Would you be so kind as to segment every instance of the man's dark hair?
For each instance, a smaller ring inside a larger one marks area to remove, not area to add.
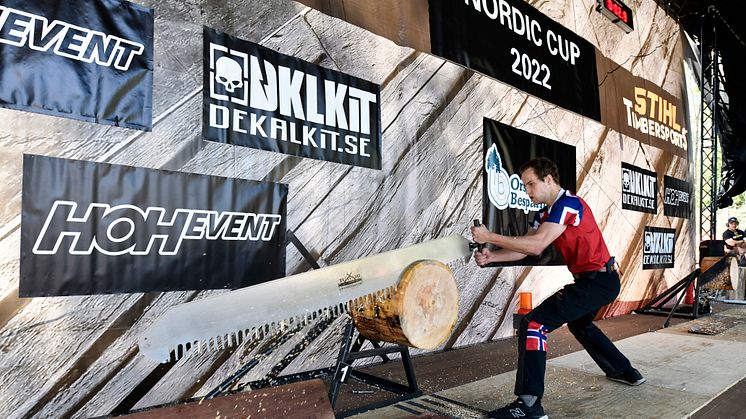
[[[552,161],[541,156],[540,158],[536,158],[529,161],[520,166],[519,170],[519,174],[523,175],[523,172],[530,168],[534,171],[538,178],[544,181],[547,175],[551,175],[556,183],[560,185],[560,180],[557,165]]]

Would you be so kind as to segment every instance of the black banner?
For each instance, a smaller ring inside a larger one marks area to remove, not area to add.
[[[664,176],[664,215],[688,219],[690,216],[692,204],[691,196],[692,196],[690,182],[667,176]]]
[[[622,208],[640,212],[653,213],[657,213],[657,177],[656,173],[624,162],[622,162]]]
[[[544,204],[534,205],[525,191],[525,187],[519,175],[518,170],[522,164],[534,158],[547,157],[558,165],[560,184],[567,190],[576,191],[576,164],[575,147],[543,137],[485,118],[483,122],[484,165],[483,172],[483,222],[490,231],[509,236],[522,236],[528,232],[535,213],[543,208]],[[540,256],[528,257],[516,262],[494,263],[488,266],[524,266],[547,265],[564,265],[564,260],[553,246],[549,246]]]
[[[431,52],[513,86],[542,99],[587,117],[600,121],[600,106],[594,47],[590,43],[540,12],[522,0],[481,1],[429,0]]]
[[[373,83],[304,61],[204,27],[204,80],[203,137],[208,140],[375,169],[381,169],[380,86]]]
[[[21,236],[20,297],[182,290],[197,290],[244,287],[284,276],[287,186],[278,184],[29,155],[24,155]]]
[[[4,0],[0,8],[0,106],[8,108],[148,131],[152,130],[153,22],[153,10],[126,1],[116,0]]]
[[[644,231],[643,268],[645,270],[649,269],[672,268],[674,265],[675,245],[676,239],[674,229],[661,228],[646,226]]]

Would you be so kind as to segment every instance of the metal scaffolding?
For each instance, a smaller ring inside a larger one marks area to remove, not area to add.
[[[701,20],[700,49],[700,54],[702,61],[701,94],[701,121],[700,174],[699,204],[700,212],[700,237],[702,241],[716,239],[716,228],[718,169],[717,163],[718,157],[719,139],[718,120],[724,104],[720,91],[722,80],[722,74],[720,70],[719,53],[717,46],[717,34],[714,22],[714,9],[711,5],[708,12]]]

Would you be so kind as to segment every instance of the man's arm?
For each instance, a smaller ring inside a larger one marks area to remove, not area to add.
[[[743,234],[734,233],[728,230],[723,233],[723,238],[725,243],[730,246],[734,247],[739,246],[743,244]]]
[[[529,255],[534,256],[539,255],[553,242],[562,234],[567,227],[566,225],[549,222],[543,222],[537,230],[530,230],[534,233],[522,237],[510,236],[505,236],[494,233],[488,231],[484,225],[477,227],[471,227],[472,235],[475,242],[480,243],[491,243],[503,249],[519,253],[525,256]]]
[[[483,266],[495,262],[507,262],[520,260],[526,257],[526,254],[506,249],[500,249],[492,251],[488,250],[486,247],[480,252],[475,252],[475,260],[478,266]],[[531,229],[527,232],[526,236],[530,236],[535,234],[537,230]]]

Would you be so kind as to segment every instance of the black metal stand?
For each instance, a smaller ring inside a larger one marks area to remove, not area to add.
[[[701,272],[698,267],[696,270],[651,301],[646,306],[634,311],[635,313],[668,316],[663,326],[665,328],[669,327],[671,317],[695,319],[702,315],[711,313],[711,308],[709,303],[700,304],[700,287],[705,284],[701,280],[697,285],[697,280],[700,276]],[[685,295],[688,288],[691,284],[695,284],[694,289],[694,305],[681,305],[681,302]],[[671,309],[664,309],[663,306],[681,292],[681,294],[674,305]]]
[[[352,342],[355,329],[352,320],[348,318],[336,365],[332,367],[309,371],[279,377],[275,376],[300,353],[305,345],[294,348],[289,355],[289,360],[283,360],[275,371],[266,379],[243,384],[240,389],[246,388],[257,389],[317,378],[332,377],[329,392],[329,397],[333,408],[334,407],[342,385],[352,378],[372,386],[399,395],[397,397],[349,411],[337,413],[336,417],[344,417],[407,400],[422,395],[415,378],[408,347],[402,345],[382,346],[381,342],[367,339],[360,335]],[[374,357],[379,357],[386,363],[392,360],[386,355],[400,353],[407,380],[406,385],[356,370],[351,366],[355,360]],[[272,345],[207,394],[208,399],[226,392],[258,363],[258,359],[269,354],[275,349],[276,345]],[[287,231],[288,242],[293,244],[313,269],[319,269],[319,265],[292,231]],[[314,339],[334,320],[330,318],[319,323],[309,334]],[[366,340],[370,342],[374,349],[360,351]],[[278,346],[288,340],[291,334],[286,334],[277,342]],[[294,332],[300,330],[303,326],[299,325]]]
[[[332,382],[330,386],[329,395],[332,406],[334,408],[341,387],[350,377],[369,385],[399,395],[397,397],[356,409],[338,413],[336,417],[346,417],[420,396],[422,393],[417,384],[408,347],[401,345],[383,347],[380,342],[368,339],[359,334],[352,344],[355,329],[353,324],[350,320],[346,326]],[[358,359],[374,357],[380,357],[386,363],[391,361],[387,354],[400,353],[407,381],[407,386],[393,381],[356,370],[352,366],[352,362]],[[374,348],[369,350],[360,350],[367,339]]]

